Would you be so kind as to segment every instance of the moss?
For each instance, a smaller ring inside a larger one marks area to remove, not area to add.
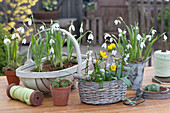
[[[5,46],[3,41],[4,41],[5,36],[6,34],[9,39],[11,37],[9,32],[8,32],[4,30],[2,25],[0,23],[0,75],[3,75],[2,72],[3,74],[2,69],[2,68],[6,66],[7,64],[7,55],[5,50]]]

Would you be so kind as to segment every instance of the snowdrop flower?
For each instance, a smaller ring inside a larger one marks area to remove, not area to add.
[[[40,26],[39,30],[40,29],[43,31],[45,28],[44,25]]]
[[[129,45],[126,45],[127,49],[132,48],[131,44],[127,44]]]
[[[92,33],[90,35],[89,33],[88,40],[92,39],[90,40],[94,40],[94,37]]]
[[[83,23],[81,23],[81,26],[79,32],[82,33],[83,33]]]
[[[130,53],[128,53],[124,59],[124,60],[127,64],[127,61],[130,55]]]
[[[111,35],[107,33],[106,33],[104,37],[105,40],[107,37],[111,37]]]
[[[19,32],[24,33],[25,31],[23,27],[20,27],[16,30]]]
[[[146,35],[146,38],[150,39],[148,40],[151,41],[152,36],[150,35]]]
[[[121,33],[122,33],[122,31],[119,27],[118,29],[118,32]]]
[[[140,46],[141,48],[145,47],[145,43],[143,41]]]
[[[123,34],[126,34],[127,32],[128,31],[123,31]]]
[[[153,29],[152,31],[152,35],[154,35],[157,31]]]
[[[19,40],[20,38],[20,37],[18,33],[14,33],[12,36],[12,39],[16,38],[17,36]]]
[[[165,34],[164,37],[163,37],[165,41],[167,40],[167,36]]]
[[[112,53],[111,54],[115,56],[117,53],[117,51],[116,50],[112,50]]]
[[[90,57],[93,52],[92,50],[89,51],[88,52],[87,50],[86,55],[90,55]]]
[[[123,35],[121,34],[117,35],[120,37]]]
[[[104,69],[100,69],[101,72],[105,73],[105,70]]]
[[[136,30],[140,28],[137,26],[135,26],[134,29],[136,29]]]
[[[72,23],[69,28],[69,31],[72,31],[70,30],[75,31],[75,27]]]
[[[105,43],[103,43],[101,47],[106,49],[107,48],[107,44]]]
[[[26,39],[23,39],[22,42],[22,44],[26,44]]]
[[[139,33],[137,36],[137,40],[141,40],[142,38],[142,37]]]
[[[113,41],[113,38],[110,38],[110,43],[114,42]]]
[[[93,63],[96,63],[97,62],[96,59],[93,59]]]
[[[52,39],[50,39],[50,44],[54,43],[56,42]]]
[[[54,49],[53,46],[50,50],[50,54],[51,52],[53,55],[54,51]]]
[[[121,21],[120,20],[116,20],[114,21],[115,25],[121,24]]]
[[[11,40],[7,38],[4,39],[4,44],[11,43]]]
[[[59,29],[59,27],[60,27],[58,23],[56,23],[52,25],[52,29],[55,30],[55,29]]]
[[[28,21],[28,25],[31,26],[32,24],[32,20],[30,18]]]

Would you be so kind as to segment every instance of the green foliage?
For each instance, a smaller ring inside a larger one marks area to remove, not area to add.
[[[72,81],[70,79],[66,78],[55,78],[57,79],[53,81],[52,86],[53,87],[57,87],[58,88],[63,87],[67,87],[71,85],[72,83]]]
[[[169,28],[170,30],[170,25],[168,25],[168,22],[170,18],[170,14],[169,9],[167,6],[165,9],[165,32],[168,32]],[[158,15],[158,22],[161,23],[162,15],[161,11]]]
[[[155,84],[150,84],[145,87],[144,90],[145,91],[155,92],[159,92],[160,90],[160,86],[159,85],[154,83]]]
[[[57,9],[57,6],[56,6],[58,2],[57,0],[42,0],[43,8],[45,11],[53,11]]]
[[[0,23],[0,37],[1,35],[0,40],[0,55],[1,53],[0,58],[0,75],[2,72],[2,68],[6,66],[7,64],[7,54],[5,50],[6,49],[5,46],[4,42],[3,42],[6,34],[8,39],[9,38],[10,40],[11,35],[10,37],[10,33],[4,30],[3,31],[3,27]]]

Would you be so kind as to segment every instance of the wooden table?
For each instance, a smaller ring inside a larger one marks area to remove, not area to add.
[[[82,103],[81,103],[77,89],[72,90],[70,96],[69,101],[67,106],[60,107],[56,106],[53,106],[52,99],[50,96],[45,96],[45,98],[41,106],[36,107],[32,106],[28,106],[28,105],[19,101],[9,99],[6,94],[7,82],[6,78],[4,77],[0,77],[0,87],[1,85],[0,92],[0,113],[11,113],[15,112],[20,113],[32,113],[36,112],[39,113],[56,112],[54,113],[60,112],[69,113],[86,112],[90,113],[95,112],[99,112],[103,113],[104,112],[108,113],[112,112],[119,113],[123,112],[124,113],[170,113],[170,99],[157,100],[153,100],[147,99],[146,102],[139,105],[135,107],[127,106],[120,102],[116,104],[106,105],[89,105]],[[144,78],[143,85],[145,85],[153,82],[151,82],[151,81],[153,74],[153,67],[146,67],[145,70],[144,74]],[[133,96],[135,95],[135,91],[129,91],[131,90],[127,91],[127,97]]]

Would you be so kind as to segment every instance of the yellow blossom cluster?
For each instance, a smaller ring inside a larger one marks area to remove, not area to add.
[[[29,19],[28,15],[31,15],[32,14],[31,7],[35,5],[37,5],[35,4],[39,1],[37,0],[0,0],[0,3],[4,1],[5,5],[6,5],[5,7],[1,5],[0,6],[3,9],[0,12],[0,16],[2,16],[3,21],[4,29],[8,31],[9,30],[14,27],[16,23],[15,23],[16,21],[21,19],[22,20],[24,21],[22,22],[27,22]]]

